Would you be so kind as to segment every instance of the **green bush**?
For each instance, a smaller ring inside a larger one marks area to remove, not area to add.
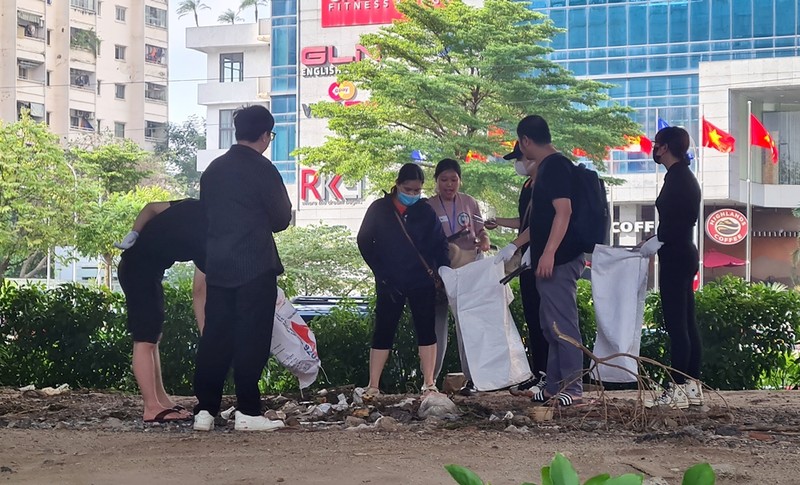
[[[104,388],[137,391],[130,369],[131,340],[127,333],[123,296],[100,288],[69,284],[48,291],[39,286],[19,287],[7,282],[0,287],[0,385],[19,386],[33,383],[39,387],[65,383],[75,387]],[[704,345],[703,380],[713,387],[724,389],[752,389],[760,386],[781,387],[798,383],[800,372],[793,350],[800,327],[800,296],[797,292],[763,284],[747,284],[738,278],[726,277],[707,285],[696,294],[697,319]],[[374,322],[374,309],[371,305],[366,316],[360,315],[354,306],[346,304],[327,315],[315,319],[309,324],[315,333],[324,370],[315,387],[339,386],[348,384],[365,385],[368,381],[368,360]],[[165,389],[174,394],[191,394],[198,334],[191,303],[191,281],[183,277],[174,284],[165,284],[166,321],[160,348]],[[418,390],[422,384],[415,336],[408,312],[403,315],[395,340],[395,348],[384,371],[381,387],[386,392],[404,392]],[[668,364],[668,338],[664,329],[659,295],[653,292],[647,296],[641,354]],[[591,348],[595,339],[596,325],[589,281],[580,280],[578,292],[580,326],[586,346]],[[265,372],[261,390],[272,393],[298,389],[296,379],[271,358]],[[442,373],[458,372],[460,368],[453,321],[451,317],[449,344]],[[515,296],[510,310],[527,346],[527,330],[522,313],[518,282],[510,283]]]

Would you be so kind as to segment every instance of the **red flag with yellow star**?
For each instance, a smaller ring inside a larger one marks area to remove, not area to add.
[[[774,140],[766,129],[756,117],[751,114],[751,145],[753,145],[769,149],[771,152],[771,158],[773,163],[778,163],[778,151]]]
[[[734,151],[735,138],[726,132],[717,127],[703,118],[702,121],[702,146],[712,148],[724,153],[730,153]]]

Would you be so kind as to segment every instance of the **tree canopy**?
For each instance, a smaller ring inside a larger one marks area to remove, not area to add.
[[[321,146],[297,149],[304,163],[326,172],[336,172],[351,180],[367,177],[376,185],[386,187],[391,184],[396,164],[411,161],[411,150],[419,150],[432,163],[446,157],[464,161],[469,151],[487,156],[510,152],[508,143],[516,139],[516,123],[527,114],[539,114],[549,121],[556,147],[568,154],[576,146],[587,152],[592,159],[602,161],[607,147],[622,145],[624,135],[637,135],[641,129],[627,116],[629,109],[612,103],[606,93],[609,86],[595,81],[575,78],[572,73],[547,58],[550,39],[561,32],[545,15],[530,10],[525,3],[509,0],[486,0],[482,7],[472,7],[459,0],[449,0],[436,9],[429,0],[397,2],[397,8],[405,17],[375,33],[362,35],[361,42],[374,57],[340,67],[339,82],[352,81],[359,90],[369,92],[369,101],[349,106],[333,102],[323,102],[312,105],[312,115],[329,119],[331,134]],[[499,164],[507,185],[518,187],[510,163]]]

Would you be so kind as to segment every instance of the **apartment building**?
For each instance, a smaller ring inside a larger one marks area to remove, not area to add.
[[[168,13],[168,0],[3,0],[0,18],[0,41],[4,48],[0,50],[0,118],[6,121],[17,120],[23,108],[29,110],[34,119],[46,122],[65,142],[92,133],[111,133],[118,138],[129,138],[146,149],[152,149],[155,142],[164,137],[167,119],[168,39],[167,23]]]

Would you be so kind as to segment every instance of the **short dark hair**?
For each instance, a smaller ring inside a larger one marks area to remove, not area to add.
[[[538,115],[529,115],[522,119],[517,126],[517,135],[520,139],[524,136],[528,138],[538,145],[543,145],[550,144],[552,141],[549,127],[545,119]]]
[[[275,123],[274,117],[266,107],[259,105],[252,105],[237,109],[233,115],[233,122],[235,129],[235,137],[237,141],[241,141],[256,142],[265,133],[271,132],[274,127]]]
[[[436,166],[434,173],[434,179],[438,179],[439,175],[446,171],[450,170],[455,171],[459,178],[461,177],[461,168],[459,163],[455,159],[446,158],[439,161]]]
[[[690,137],[688,133],[685,129],[675,126],[669,126],[658,131],[655,138],[655,143],[667,146],[669,152],[675,157],[680,160],[684,160],[688,163],[689,160],[687,155],[690,145]]]
[[[414,163],[409,163],[404,164],[399,170],[396,182],[398,184],[408,181],[415,181],[417,180],[424,183],[424,173],[421,167]]]

